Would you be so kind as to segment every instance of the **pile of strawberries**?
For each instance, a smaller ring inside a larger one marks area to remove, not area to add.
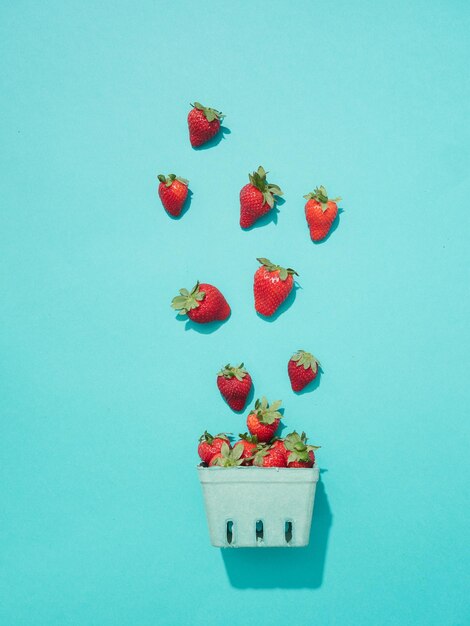
[[[240,434],[240,439],[232,445],[232,435],[222,433],[214,437],[206,431],[200,438],[198,452],[203,464],[210,466],[233,467],[244,465],[255,465],[261,467],[313,467],[317,446],[308,445],[305,433],[292,432],[284,438],[275,437],[282,417],[279,411],[282,402],[276,401],[270,405],[264,397],[255,403],[247,418],[248,433]],[[262,317],[271,317],[287,299],[294,286],[294,276],[298,276],[297,272],[260,257],[253,284],[255,309]],[[219,289],[211,284],[198,281],[191,291],[183,287],[170,303],[174,310],[198,324],[222,322],[228,319],[231,313],[229,304]],[[283,195],[281,187],[267,181],[267,171],[261,166],[249,176],[249,182],[240,190],[240,226],[244,229],[250,228],[262,217],[274,208],[277,198]],[[339,198],[329,199],[325,188],[321,186],[306,195],[305,214],[311,238],[315,242],[323,240],[328,234],[337,216]],[[217,375],[217,386],[229,406],[235,411],[243,411],[252,387],[252,380],[243,363],[236,367],[227,364]],[[191,147],[197,148],[212,140],[220,131],[224,115],[218,111],[195,102],[187,117]],[[170,216],[180,218],[189,194],[189,181],[174,174],[166,176],[160,174],[158,192],[163,205]],[[298,350],[288,361],[287,369],[293,391],[299,392],[316,378],[321,367],[319,361],[309,352]]]
[[[254,407],[249,413],[247,419],[247,426],[250,434],[246,433],[239,435],[240,439],[232,445],[230,433],[221,433],[213,437],[206,430],[199,439],[198,452],[203,465],[208,466],[230,467],[245,466],[303,468],[313,467],[315,460],[315,451],[319,446],[308,445],[305,433],[299,434],[295,431],[282,438],[275,436],[282,418],[280,411],[281,402],[277,401],[270,404],[264,396],[261,400],[257,400]]]

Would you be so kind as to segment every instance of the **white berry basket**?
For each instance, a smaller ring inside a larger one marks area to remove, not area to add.
[[[239,466],[231,468],[198,466],[198,473],[203,493],[211,543],[215,547],[233,548],[244,547],[301,547],[308,546],[316,486],[319,479],[319,469],[316,465],[312,468],[268,468]]]

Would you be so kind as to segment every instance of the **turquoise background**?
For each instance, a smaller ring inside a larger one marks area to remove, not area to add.
[[[465,579],[469,572],[468,489],[468,324],[468,124],[469,5],[464,1],[211,3],[175,2],[4,2],[0,9],[1,92],[1,404],[0,623],[7,625],[267,625],[461,625],[470,623]],[[216,390],[215,375],[222,364],[244,360],[255,381],[255,394],[283,400],[287,428],[304,429],[321,448],[322,485],[318,493],[310,548],[297,551],[221,551],[210,546],[196,471],[196,441],[203,429],[244,431],[244,417],[230,412]],[[295,268],[300,273],[295,301],[271,324],[254,314],[251,285],[258,255]],[[177,321],[168,304],[180,287],[192,287],[197,279],[218,285],[233,307],[230,320],[211,334]],[[243,233],[238,226],[238,191],[261,163],[286,193],[276,221]],[[301,197],[319,183],[343,199],[339,227],[319,246],[309,240]],[[185,119],[194,99],[225,112],[228,132],[217,146],[196,152],[190,148]],[[156,197],[156,174],[173,172],[190,179],[193,202],[181,221],[169,219]],[[324,372],[315,391],[294,396],[286,374],[287,359],[298,348],[310,349],[322,361]]]

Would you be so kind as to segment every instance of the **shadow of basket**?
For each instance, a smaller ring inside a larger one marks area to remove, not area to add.
[[[317,485],[309,545],[305,547],[293,548],[255,548],[221,549],[221,553],[230,583],[233,587],[242,589],[251,588],[319,588],[322,584],[324,575],[329,535],[333,517],[325,490],[324,483],[320,480]]]

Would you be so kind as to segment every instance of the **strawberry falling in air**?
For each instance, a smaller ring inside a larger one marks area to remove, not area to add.
[[[188,124],[190,140],[192,147],[198,147],[210,141],[220,130],[222,120],[225,116],[220,112],[212,108],[206,107],[196,101],[188,115]]]
[[[173,217],[177,217],[180,215],[186,201],[188,194],[188,187],[189,181],[174,174],[170,174],[166,176],[159,174],[158,179],[160,182],[158,189],[159,196],[166,211]]]
[[[320,362],[310,353],[299,349],[290,359],[288,363],[288,373],[293,391],[298,392],[302,390],[316,378],[321,367]]]
[[[235,411],[241,411],[245,408],[246,402],[252,386],[252,380],[250,375],[245,368],[243,362],[239,366],[235,367],[228,364],[218,372],[217,379],[217,385],[223,397],[229,406]]]
[[[282,196],[283,193],[279,186],[275,184],[268,183],[266,179],[267,173],[261,165],[258,170],[249,175],[249,183],[242,188],[240,192],[240,226],[245,229],[250,227],[261,217],[267,213],[274,207],[275,201],[275,196]]]
[[[290,268],[285,268],[275,264],[265,258],[257,258],[261,265],[255,273],[254,278],[254,290],[255,308],[258,313],[264,316],[272,316],[286,299],[292,290],[294,283],[293,275],[298,275],[296,271]]]
[[[337,204],[342,198],[329,199],[325,187],[321,186],[303,197],[307,199],[305,207],[305,213],[310,232],[311,239],[316,242],[323,240],[328,234],[332,225],[336,218],[338,213],[338,208]]]
[[[231,312],[230,307],[221,292],[213,285],[198,282],[190,292],[186,289],[180,289],[179,295],[172,299],[171,306],[181,315],[186,315],[193,321],[197,323],[208,323],[216,321],[222,321],[228,318]]]

